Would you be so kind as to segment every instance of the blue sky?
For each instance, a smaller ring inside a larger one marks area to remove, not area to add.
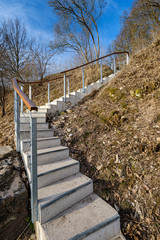
[[[51,9],[48,5],[48,0],[0,0],[0,23],[5,19],[12,18],[19,18],[25,25],[27,31],[29,35],[39,40],[46,42],[52,40],[54,35],[53,32],[53,26],[56,21],[56,17]],[[108,0],[107,5],[101,18],[99,22],[99,28],[101,44],[103,48],[107,48],[107,47],[116,36],[119,32],[120,28],[120,17],[124,10],[127,10],[132,4],[133,0]]]

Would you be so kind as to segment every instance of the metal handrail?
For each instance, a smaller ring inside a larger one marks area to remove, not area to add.
[[[60,77],[53,79],[49,79],[40,81],[28,82],[23,81],[19,80],[16,81],[18,82],[25,85],[30,84],[28,85],[33,84],[42,83],[49,82],[61,79],[64,77]],[[69,77],[73,75],[71,75],[66,76]],[[59,72],[58,74],[60,74]]]
[[[38,107],[26,96],[28,95],[24,95],[26,94],[20,89],[18,85],[17,80],[15,77],[13,80],[13,85],[15,90],[20,97],[26,105],[27,107],[30,111],[34,110],[38,111]]]
[[[76,69],[81,68],[95,62],[107,57],[118,54],[124,54],[125,53],[129,55],[129,52],[128,51],[125,51],[121,52],[115,52],[104,56],[96,59],[84,64],[78,66],[71,69],[70,69],[60,72],[62,75],[62,73],[66,73],[70,71],[72,71]]]

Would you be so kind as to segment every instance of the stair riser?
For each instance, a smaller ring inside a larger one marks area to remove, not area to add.
[[[89,85],[87,88],[86,92],[87,94],[91,94],[94,89],[94,86],[93,88],[94,85]]]
[[[30,124],[29,123],[25,124],[27,123],[21,123],[20,126],[20,130],[24,130],[29,131],[30,129]],[[37,124],[37,130],[42,129],[48,129],[49,128],[48,123],[43,123],[45,124]]]
[[[37,150],[41,149],[54,147],[59,146],[60,146],[61,142],[60,144],[60,139],[55,139],[53,140],[45,140],[37,141]],[[25,151],[30,151],[30,142],[25,143],[21,142],[21,147],[22,151],[27,152]]]
[[[41,217],[40,222],[43,223],[44,223],[53,218],[75,204],[79,201],[81,200],[92,193],[93,191],[93,183],[91,182],[90,184],[79,189],[77,189],[77,191],[70,194],[58,200],[52,204],[48,206],[41,208],[40,213],[41,211]]]
[[[37,158],[37,164],[40,165],[51,163],[65,159],[69,157],[69,151],[67,148],[66,150],[54,152],[48,153],[46,153],[42,155],[38,155]]]
[[[113,237],[120,233],[120,222],[121,221],[117,220],[112,223],[92,233],[85,237],[83,237],[83,239],[84,240],[111,240],[109,239],[113,238],[112,240],[115,238]],[[74,240],[82,239],[82,238],[77,238]],[[70,240],[72,240],[71,238]]]
[[[77,164],[75,165],[66,167],[62,169],[46,174],[42,176],[39,176],[38,179],[38,188],[40,188],[46,186],[50,184],[58,181],[70,176],[79,172],[79,164]]]
[[[49,132],[48,130],[44,131],[37,130],[37,138],[42,138],[53,137],[53,132],[50,130]],[[21,132],[20,135],[20,140],[30,139],[30,132]]]
[[[98,90],[103,84],[99,83],[101,82],[95,82],[97,83],[93,83],[93,88],[94,90]]]
[[[30,122],[30,118],[26,117],[20,117],[20,123],[27,123],[25,122],[29,123]],[[41,118],[38,117],[37,119],[37,123],[46,123],[46,117],[44,118],[45,117]]]

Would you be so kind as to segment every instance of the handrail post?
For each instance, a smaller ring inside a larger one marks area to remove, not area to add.
[[[113,59],[114,63],[114,76],[116,73],[116,65],[115,54]]]
[[[63,99],[65,103],[66,101],[66,72],[64,75],[64,99]]]
[[[84,75],[84,65],[82,68],[82,83],[83,89],[82,87],[82,92],[85,93],[85,88]]]
[[[68,96],[70,92],[70,86],[69,77],[69,75],[67,79],[68,85]]]
[[[21,97],[21,113],[23,113],[23,101]],[[21,89],[23,92],[23,86],[21,84]]]
[[[29,86],[29,98],[31,101],[32,97],[32,89],[30,84]]]
[[[127,56],[126,60],[127,66],[129,62],[129,54],[127,52]]]
[[[37,180],[37,120],[38,119],[30,117],[31,133],[31,200],[32,218],[32,222],[35,223],[38,219],[38,195],[37,191],[38,187]]]
[[[19,152],[20,152],[20,113],[19,109],[20,111],[19,106],[19,96],[15,90],[14,92],[14,101],[15,111],[14,109],[15,117],[15,129],[16,145],[16,151]]]
[[[103,83],[103,79],[102,66],[102,58],[101,61],[101,82],[100,80],[101,84]]]
[[[48,81],[48,103],[50,103],[50,83]]]

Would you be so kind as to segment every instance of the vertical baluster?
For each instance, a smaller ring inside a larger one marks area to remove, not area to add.
[[[63,99],[65,103],[66,101],[66,72],[64,75],[64,99]]]
[[[69,77],[69,75],[67,79],[68,83],[68,96],[70,92],[70,86]]]
[[[32,97],[32,89],[30,84],[29,86],[29,98],[31,101]]]
[[[50,103],[50,82],[48,82],[48,103]]]
[[[37,191],[38,187],[37,182],[37,120],[38,119],[30,117],[31,123],[30,121],[31,129],[31,164],[31,200],[32,218],[32,222],[35,223],[38,219],[38,204],[37,195],[38,197]]]
[[[19,96],[15,90],[15,128],[16,144],[16,151],[19,152],[20,152],[20,113],[19,109],[20,111],[19,106]]]
[[[23,113],[23,101],[21,97],[21,113]],[[23,86],[21,84],[21,89],[23,92]]]
[[[103,83],[103,79],[102,66],[102,58],[101,60],[101,84]]]
[[[85,92],[85,88],[84,75],[84,65],[82,68],[82,92],[84,93]]]
[[[129,54],[127,53],[126,62],[127,66],[129,62]]]

